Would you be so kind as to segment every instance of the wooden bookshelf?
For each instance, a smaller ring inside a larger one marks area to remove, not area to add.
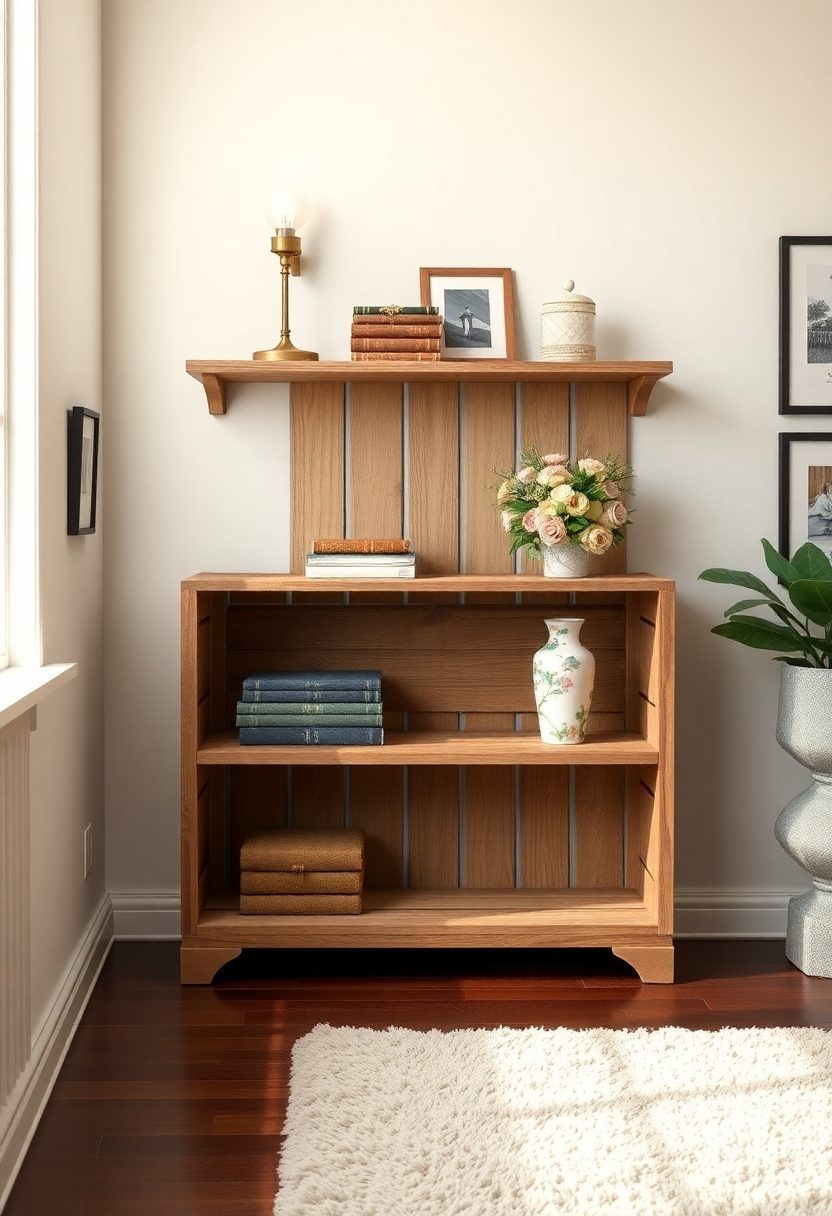
[[[628,419],[645,411],[651,387],[672,369],[667,363],[287,364],[194,361],[187,370],[203,383],[212,413],[225,413],[227,386],[260,382],[289,383],[291,434],[291,570],[286,573],[200,573],[182,582],[182,980],[204,984],[243,948],[294,947],[608,946],[634,966],[645,981],[670,982],[673,972],[673,807],[674,587],[670,579],[626,572],[626,545],[612,551],[582,580],[545,580],[528,561],[517,574],[494,510],[494,469],[512,467],[517,450],[532,442],[541,450],[628,457]],[[243,677],[255,670],[367,667],[382,670],[385,744],[378,747],[240,747],[234,728],[235,707]],[[268,826],[333,827],[361,826],[367,840],[365,910],[360,916],[241,916],[238,910],[239,848],[248,831]],[[544,617],[582,617],[582,639],[596,657],[596,684],[586,744],[570,747],[545,746],[538,737],[531,674],[532,655],[545,640]],[[308,580],[302,575],[304,555],[315,536],[343,537],[349,520],[352,535],[408,535],[418,554],[419,579]]]

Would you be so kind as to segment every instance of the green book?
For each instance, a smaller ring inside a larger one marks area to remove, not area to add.
[[[361,721],[366,717],[380,715],[382,707],[380,702],[272,702],[259,702],[237,701],[237,713],[248,716],[255,715],[282,716],[286,715],[310,717],[318,717],[322,715],[358,716]]]
[[[438,306],[409,306],[386,305],[382,306],[354,306],[353,315],[384,315],[404,313],[410,315],[438,315],[439,311]]]
[[[312,718],[307,715],[273,714],[255,714],[237,713],[236,723],[237,727],[308,727],[311,723],[316,727],[356,727],[381,727],[383,723],[382,714],[367,715],[317,714]]]

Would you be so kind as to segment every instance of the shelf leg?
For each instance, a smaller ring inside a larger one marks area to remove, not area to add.
[[[674,947],[671,940],[669,944],[612,946],[613,954],[632,966],[643,983],[674,983]]]
[[[224,964],[239,956],[242,948],[230,946],[192,946],[183,944],[180,951],[180,976],[182,985],[206,985],[211,983],[217,973]]]

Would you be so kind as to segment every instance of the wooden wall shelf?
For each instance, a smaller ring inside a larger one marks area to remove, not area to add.
[[[221,415],[227,413],[227,385],[232,384],[260,383],[310,384],[447,383],[614,383],[627,385],[627,405],[630,416],[646,414],[651,392],[657,381],[671,374],[674,365],[668,361],[603,361],[572,363],[544,361],[461,361],[445,360],[436,362],[376,361],[371,362],[349,361],[275,362],[251,360],[187,360],[186,372],[202,383],[211,415]]]

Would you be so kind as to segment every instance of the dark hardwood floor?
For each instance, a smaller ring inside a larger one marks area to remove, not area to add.
[[[175,944],[123,943],[113,949],[71,1048],[4,1216],[271,1216],[292,1043],[319,1022],[380,1027],[395,1024],[418,1029],[505,1026],[633,1027],[673,1025],[709,1029],[725,1026],[832,1025],[832,980],[809,979],[785,962],[782,941],[682,941],[677,950],[677,984],[668,987],[644,986],[608,952],[291,952],[244,957],[229,965],[213,988],[179,988]]]

